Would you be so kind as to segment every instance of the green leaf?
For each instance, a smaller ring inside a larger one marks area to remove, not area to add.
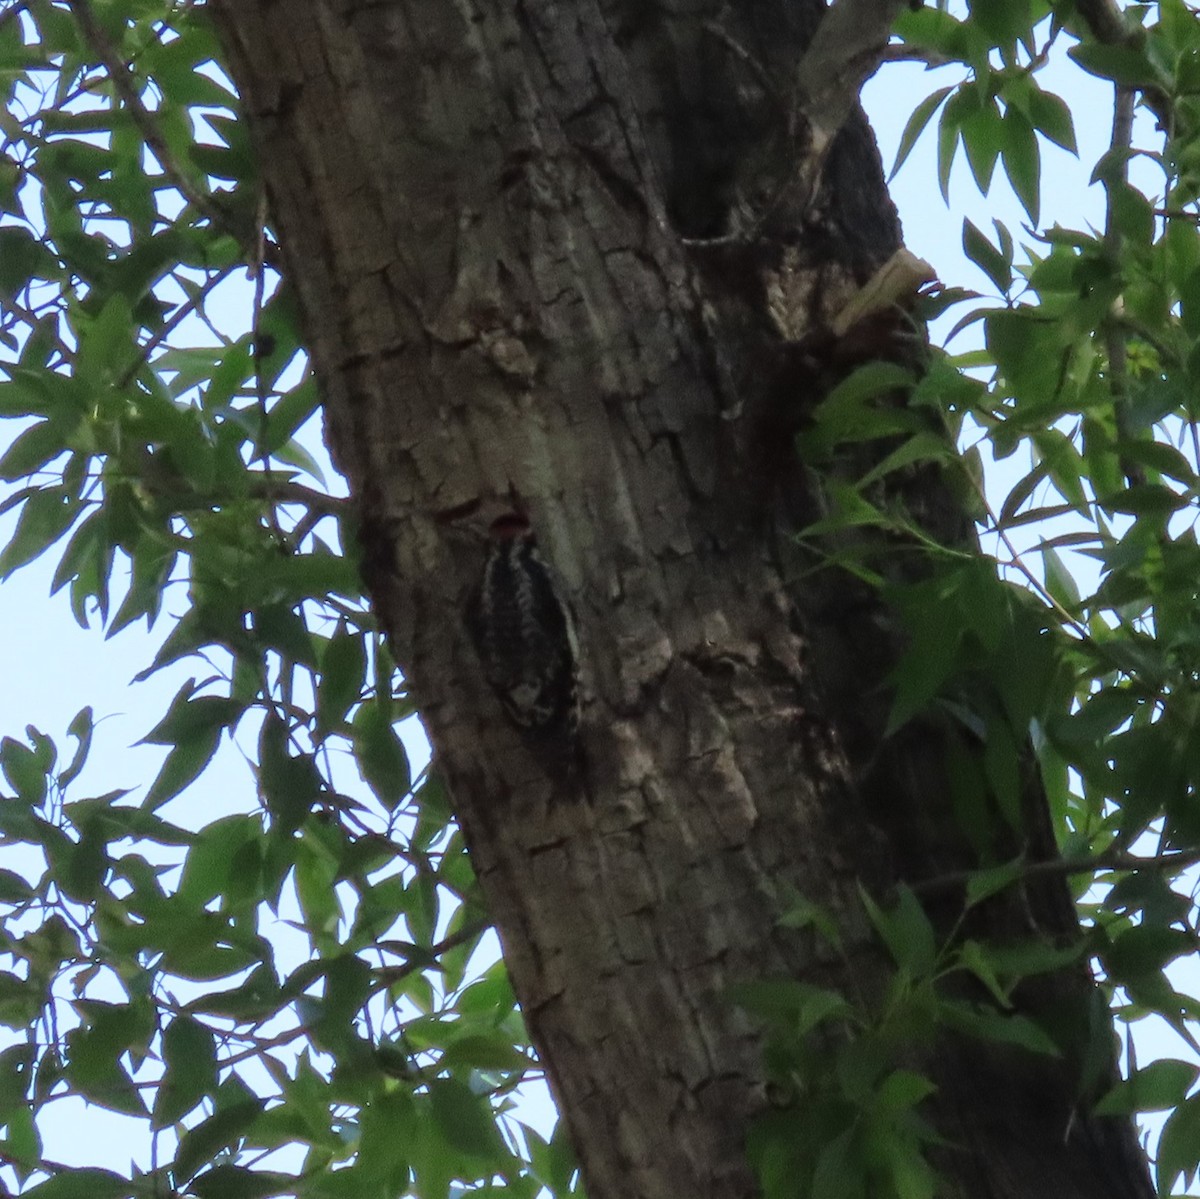
[[[57,784],[60,791],[65,791],[79,775],[85,763],[90,749],[94,727],[92,710],[90,706],[82,709],[74,716],[67,729],[67,734],[77,741],[76,751],[69,766],[58,775]]]
[[[320,399],[315,380],[311,376],[290,391],[273,407],[268,417],[265,451],[273,453],[276,449],[290,442],[299,428],[312,417],[319,407]]]
[[[1157,1150],[1156,1171],[1159,1195],[1165,1197],[1171,1194],[1181,1173],[1190,1182],[1194,1180],[1200,1161],[1200,1096],[1194,1096],[1181,1104],[1166,1121],[1159,1139]]]
[[[888,1164],[897,1199],[934,1199],[940,1184],[939,1176],[914,1147],[907,1138],[895,1137],[889,1143]]]
[[[968,907],[973,907],[1008,887],[1022,875],[1023,864],[1019,858],[1007,863],[973,872],[967,884],[966,902]]]
[[[854,1144],[854,1129],[850,1128],[841,1132],[832,1140],[823,1146],[818,1157],[809,1195],[813,1199],[855,1199],[868,1193],[865,1184],[865,1164],[862,1154]]]
[[[971,19],[995,46],[1005,48],[1019,40],[1027,42],[1031,35],[1033,16],[1030,0],[1007,0],[1000,4],[975,1],[970,6]]]
[[[882,909],[860,883],[859,894],[869,918],[897,965],[909,970],[914,977],[927,977],[933,970],[938,957],[937,940],[932,924],[914,893],[906,886],[900,887],[897,904],[892,909]]]
[[[377,698],[374,702],[362,704],[355,715],[352,724],[356,762],[363,777],[387,807],[394,810],[409,793],[411,786],[408,758],[402,742],[394,730],[390,703]]]
[[[823,454],[847,440],[859,441],[888,436],[910,427],[907,422],[895,423],[888,420],[889,413],[878,411],[868,403],[895,392],[907,392],[914,385],[914,375],[906,368],[893,363],[871,362],[857,368],[830,392],[814,413],[814,431],[803,436],[804,446]]]
[[[1094,1109],[1097,1115],[1118,1115],[1138,1112],[1171,1110],[1181,1105],[1200,1075],[1200,1068],[1194,1064],[1174,1059],[1161,1059],[1133,1072],[1130,1077],[1121,1081],[1099,1101]]]
[[[921,101],[910,116],[901,135],[893,165],[889,174],[889,182],[894,178],[907,158],[934,113],[949,94],[954,90],[952,86],[946,86],[935,91]]]
[[[341,619],[333,636],[325,646],[321,656],[321,674],[318,686],[318,735],[330,733],[340,728],[350,708],[359,698],[363,691],[367,663],[364,633],[351,631],[345,621]]]
[[[285,1001],[272,969],[264,964],[252,970],[245,982],[229,991],[210,992],[191,1001],[186,1005],[188,1011],[217,1016],[222,1016],[241,1021],[261,1021],[276,1013]],[[245,955],[241,954],[240,961],[231,963],[234,972],[245,969]],[[219,951],[221,946],[202,945],[198,934],[196,944],[199,948]]]
[[[831,1019],[840,1019],[850,1014],[852,1010],[844,997],[835,992],[790,979],[736,983],[729,988],[730,998],[745,1010],[770,1022],[784,1025],[799,1038]]]
[[[1192,465],[1184,455],[1174,447],[1158,441],[1123,441],[1117,444],[1119,452],[1125,458],[1175,480],[1190,488],[1200,486],[1200,481]]]
[[[334,888],[339,866],[337,860],[321,850],[315,838],[305,837],[297,846],[295,883],[306,929],[315,940],[322,934],[334,934],[342,915],[340,902]]]
[[[937,157],[937,172],[939,188],[943,199],[948,205],[950,175],[960,136],[960,115],[953,102],[963,93],[960,91],[943,109],[938,128]]]
[[[79,497],[64,487],[47,487],[37,491],[26,500],[11,539],[0,554],[0,579],[7,577],[42,554],[47,548],[62,537],[74,522],[81,508]]]
[[[1169,81],[1164,80],[1143,50],[1131,44],[1110,45],[1089,41],[1071,47],[1068,51],[1069,56],[1087,72],[1120,84],[1136,88],[1169,86]]]
[[[16,1030],[26,1030],[39,1015],[41,1006],[38,995],[24,979],[7,971],[0,971],[0,1024]],[[55,929],[43,930],[46,934],[30,945],[26,937],[23,943],[24,956],[32,959],[37,966],[56,967],[60,962],[50,960],[58,956],[56,950],[67,947],[56,943],[59,939],[53,936]],[[46,953],[36,952],[44,947]]]
[[[943,1000],[938,1013],[947,1025],[964,1034],[984,1040],[1023,1048],[1038,1054],[1057,1057],[1061,1055],[1059,1048],[1040,1026],[1027,1017],[1017,1014],[1003,1014],[989,1008],[970,1005],[959,1001]]]
[[[8,869],[0,869],[0,903],[19,903],[32,897],[34,890],[27,880],[20,875]]]
[[[207,1095],[215,1091],[217,1086],[216,1044],[212,1032],[190,1016],[182,1015],[171,1020],[163,1037],[164,1076],[156,1095],[152,1122],[157,1129],[173,1124],[190,1111]]]
[[[1007,256],[991,244],[985,236],[968,218],[963,224],[963,248],[968,258],[979,266],[1002,294],[1007,292],[1011,288],[1013,277],[1011,251]]]
[[[48,785],[46,761],[36,750],[10,737],[4,737],[0,742],[0,767],[7,781],[21,799],[32,805],[38,805],[46,799]]]
[[[1034,86],[1028,92],[1028,114],[1035,129],[1057,145],[1073,154],[1078,154],[1071,110],[1067,103],[1059,96]]]
[[[5,1118],[6,1132],[0,1144],[7,1160],[19,1179],[24,1182],[32,1171],[41,1167],[42,1140],[34,1118],[34,1114],[29,1106],[22,1104],[15,1107]]]
[[[941,433],[919,432],[907,440],[869,471],[860,481],[859,486],[864,488],[891,473],[920,462],[948,462],[957,460],[955,449]]]
[[[185,734],[171,750],[143,800],[143,806],[152,813],[173,798],[198,778],[215,753],[221,736],[219,727]]]
[[[44,244],[27,229],[17,225],[7,224],[0,228],[0,297],[10,301],[36,278],[51,280],[60,277],[61,269],[57,259]]]
[[[293,752],[289,740],[289,728],[273,713],[264,721],[259,740],[259,761],[257,771],[260,791],[278,831],[290,832],[298,828],[314,805],[320,800],[325,788],[324,781],[312,754]]]
[[[1114,216],[1117,228],[1125,239],[1134,246],[1149,248],[1155,240],[1156,217],[1152,203],[1136,188],[1118,182],[1113,184],[1111,192]]]
[[[143,744],[172,746],[199,734],[218,733],[231,725],[242,713],[243,705],[236,700],[223,697],[197,695],[196,680],[190,679],[180,688],[162,720],[141,739]]]
[[[570,1187],[570,1181],[578,1166],[565,1131],[565,1121],[559,1120],[550,1141],[546,1142],[536,1131],[525,1124],[521,1125],[522,1134],[526,1142],[533,1175],[540,1184],[549,1189],[551,1195],[558,1199],[567,1195]]]
[[[880,1087],[876,1101],[878,1108],[893,1114],[905,1112],[921,1103],[925,1099],[937,1091],[937,1086],[924,1076],[905,1069],[892,1071],[884,1080]]]
[[[129,299],[119,292],[114,292],[106,298],[98,314],[93,318],[85,318],[81,313],[76,318],[80,347],[74,363],[74,376],[91,388],[101,388],[132,359],[136,342],[136,332]]]
[[[1038,224],[1040,208],[1040,150],[1030,122],[1016,108],[1010,108],[1005,115],[1003,123],[1003,146],[1001,151],[1006,172],[1016,194],[1034,224]]]
[[[297,1178],[291,1175],[227,1164],[221,1164],[193,1177],[189,1187],[190,1192],[202,1199],[264,1199],[269,1196],[296,1194]]]
[[[1103,499],[1105,506],[1111,510],[1136,516],[1164,517],[1189,505],[1188,498],[1160,484],[1144,483],[1131,486]]]
[[[1077,584],[1055,549],[1044,542],[1038,547],[1042,555],[1047,589],[1052,597],[1068,611],[1077,611],[1081,599]]]
[[[1016,514],[1040,483],[1044,481],[1049,471],[1049,464],[1043,460],[1013,486],[1003,503],[998,518],[998,527],[1003,528],[1011,527],[1017,520]]]
[[[58,1174],[24,1192],[22,1196],[37,1199],[130,1199],[138,1193],[133,1183],[112,1172],[96,1168],[74,1168]]]
[[[200,908],[219,895],[229,893],[234,885],[234,863],[238,862],[243,848],[256,842],[261,836],[261,822],[256,816],[238,814],[212,821],[200,832],[196,834],[185,859],[177,894],[192,907]]]
[[[361,1129],[358,1165],[364,1174],[382,1186],[388,1194],[401,1194],[406,1190],[409,1179],[406,1138],[402,1133],[414,1122],[415,1114],[411,1097],[402,1092],[376,1094],[361,1113]]]
[[[509,1034],[500,1029],[488,1035],[480,1034],[461,1036],[448,1046],[441,1059],[442,1067],[453,1071],[473,1070],[489,1072],[520,1072],[533,1066],[532,1060],[513,1045]]]
[[[997,966],[990,955],[986,946],[973,939],[967,939],[961,946],[958,953],[961,964],[975,976],[984,985],[999,1008],[1006,1009],[1012,1007],[1008,991],[1000,981]]]
[[[447,1142],[462,1153],[485,1158],[490,1157],[500,1144],[490,1107],[485,1099],[474,1094],[466,1084],[451,1078],[429,1080],[428,1089],[431,1116]]]
[[[981,193],[987,194],[990,189],[996,163],[1005,143],[1004,120],[995,102],[990,99],[980,106],[964,106],[960,116],[960,133],[972,174]],[[972,90],[962,94],[974,97],[976,93]]]
[[[37,422],[16,437],[0,460],[0,479],[11,482],[28,478],[45,467],[52,460],[67,451],[67,431],[59,420],[50,419]]]
[[[174,1164],[174,1173],[177,1185],[191,1179],[199,1168],[216,1157],[219,1152],[236,1145],[246,1133],[262,1111],[264,1106],[259,1100],[247,1099],[223,1108],[191,1129],[182,1133]]]
[[[1022,804],[1023,790],[1021,771],[1022,750],[1003,717],[987,720],[984,751],[984,771],[998,808],[1013,830],[1019,832],[1024,829],[1026,819]]]
[[[966,60],[971,51],[971,44],[975,39],[975,32],[972,26],[964,22],[946,10],[926,5],[918,9],[909,7],[900,11],[895,20],[894,31],[905,43],[921,49],[927,49],[947,58]]]

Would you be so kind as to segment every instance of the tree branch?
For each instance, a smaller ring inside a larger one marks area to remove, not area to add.
[[[1139,27],[1127,20],[1123,12],[1113,0],[1075,0],[1075,8],[1091,35],[1099,42],[1105,45],[1119,45],[1126,44],[1139,49],[1143,32]],[[1144,101],[1154,113],[1163,127],[1167,127],[1171,115],[1172,105],[1170,99],[1160,88],[1147,87],[1142,89]]]
[[[348,501],[323,493],[299,483],[284,481],[276,481],[264,478],[259,482],[252,471],[248,478],[245,495],[233,496],[227,493],[206,493],[193,491],[179,506],[181,512],[191,508],[227,505],[242,499],[255,499],[288,504],[301,504],[322,515],[335,515],[344,510]],[[174,498],[160,493],[159,498]]]
[[[1106,195],[1106,222],[1103,243],[1106,257],[1115,274],[1119,264],[1122,242],[1118,210],[1120,195],[1128,186],[1128,163],[1132,142],[1135,96],[1133,88],[1115,84],[1113,128],[1104,177]],[[1120,440],[1131,440],[1134,432],[1131,426],[1129,405],[1125,331],[1119,322],[1110,317],[1105,323],[1104,333],[1108,363],[1108,381],[1113,400],[1117,433]],[[1146,482],[1145,470],[1141,465],[1121,455],[1120,466],[1127,483],[1131,486]]]
[[[1131,35],[1131,30],[1117,4],[1112,0],[1075,0],[1075,8],[1097,40],[1105,44],[1115,44],[1128,40]]]
[[[299,504],[323,515],[336,515],[346,509],[349,500],[329,495],[300,483],[273,478],[265,472],[248,472],[245,478],[245,490],[236,494],[226,491],[204,491],[194,488],[169,467],[159,461],[157,456],[145,448],[137,465],[136,482],[146,493],[156,499],[170,503],[174,511],[180,513],[199,508],[222,507],[247,500],[264,500],[274,503]]]
[[[1149,870],[1173,871],[1182,870],[1200,863],[1200,848],[1157,855],[1143,856],[1117,850],[1091,855],[1052,859],[1022,864],[1015,875],[1013,881],[1037,878],[1069,876],[1075,874],[1095,874],[1103,871],[1130,872]],[[966,886],[980,874],[980,870],[963,870],[912,884],[911,889],[917,895],[937,894]]]
[[[894,22],[906,0],[837,0],[826,12],[797,68],[797,93],[800,112],[808,124],[816,153],[823,155],[851,111],[865,80],[876,70],[888,43]]]
[[[447,936],[441,941],[427,948],[414,945],[405,946],[406,961],[401,965],[393,967],[385,966],[373,969],[372,974],[377,979],[391,985],[416,972],[428,969],[435,965],[435,959],[445,953],[466,943],[480,935],[490,927],[490,921],[480,919],[469,921],[458,931]]]
[[[930,49],[897,43],[886,45],[879,55],[879,63],[918,62],[924,64],[929,69],[955,64],[958,60]]]

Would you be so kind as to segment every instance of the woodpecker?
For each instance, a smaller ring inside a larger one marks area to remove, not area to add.
[[[468,625],[487,680],[530,749],[548,764],[573,770],[577,760],[578,701],[577,684],[578,652],[573,616],[552,569],[541,556],[528,517],[514,510],[494,519],[489,529],[487,554],[480,583],[472,595],[468,610]]]

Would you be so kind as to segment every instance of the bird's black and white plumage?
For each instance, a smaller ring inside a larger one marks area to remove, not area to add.
[[[578,724],[577,643],[571,611],[554,572],[542,558],[528,518],[519,512],[508,512],[491,523],[482,578],[469,603],[468,625],[487,679],[511,720],[518,726],[531,750],[568,762],[575,760]]]

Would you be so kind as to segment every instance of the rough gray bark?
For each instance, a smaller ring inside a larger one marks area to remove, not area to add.
[[[856,892],[972,864],[966,844],[939,810],[938,731],[925,728],[882,750],[881,726],[896,640],[874,597],[831,580],[796,583],[788,530],[821,510],[816,485],[792,458],[789,433],[828,378],[799,353],[900,242],[871,137],[857,110],[830,147],[813,138],[794,106],[796,67],[821,15],[813,0],[653,5],[641,0],[459,0],[210,0],[246,109],[324,395],[333,448],[361,509],[372,595],[438,751],[529,1025],[573,1134],[591,1199],[742,1199],[755,1191],[742,1148],[748,1121],[766,1105],[757,1030],[727,999],[734,982],[784,976],[873,991],[885,967],[867,932]],[[1085,1197],[1151,1194],[1129,1126],[1103,1124],[1079,1110],[1071,1064],[944,1038],[924,1066],[942,1087],[930,1116],[949,1144],[938,1162],[956,1195]],[[483,551],[468,522],[445,517],[479,502],[483,516],[520,496],[574,598],[584,643],[586,772],[581,794],[566,798],[514,735],[484,684],[459,616]],[[1037,919],[1045,935],[1066,936],[1073,920],[1060,884],[1048,881],[989,916],[999,934]],[[790,889],[809,895],[841,918],[853,975],[809,934],[778,927]],[[964,531],[934,477],[910,485],[942,536]],[[1079,1020],[1088,982],[1075,975],[1028,997],[1035,1008],[1056,992]]]

